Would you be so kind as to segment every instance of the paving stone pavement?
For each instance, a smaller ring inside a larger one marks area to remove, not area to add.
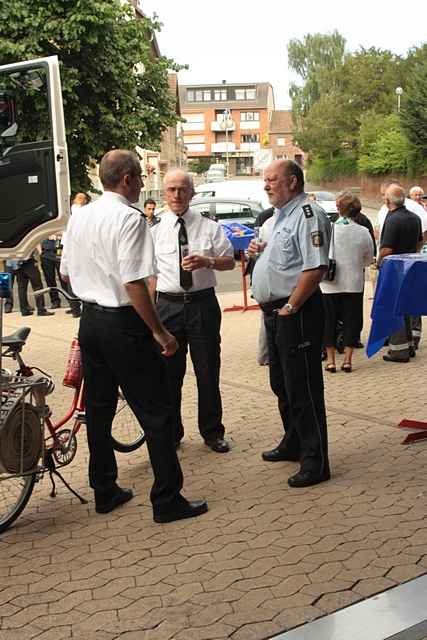
[[[401,418],[427,419],[426,403],[420,390],[425,379],[427,348],[423,342],[416,358],[404,366],[383,362],[380,355],[369,360],[358,350],[353,373],[329,375],[325,378],[333,480],[309,489],[290,490],[286,481],[297,466],[291,463],[267,464],[260,459],[260,452],[278,442],[281,430],[275,401],[268,387],[268,368],[258,366],[255,359],[259,312],[223,313],[222,348],[222,387],[225,425],[234,449],[227,455],[214,454],[202,442],[196,427],[196,384],[190,369],[184,388],[185,439],[179,453],[185,476],[185,493],[189,498],[207,497],[211,510],[201,518],[164,525],[153,524],[148,495],[152,477],[145,447],[131,454],[119,454],[120,484],[133,487],[136,495],[132,501],[108,515],[97,515],[87,483],[87,450],[84,433],[79,433],[79,449],[75,461],[63,470],[65,478],[90,501],[83,506],[61,485],[56,499],[49,498],[50,484],[47,476],[38,484],[24,513],[9,530],[0,536],[0,640],[59,640],[73,638],[84,640],[211,640],[262,640],[372,595],[427,572],[427,442],[401,446],[405,433],[395,427]],[[23,318],[15,313],[5,317],[5,333],[25,324],[32,327],[26,350],[27,361],[53,373],[58,385],[51,404],[57,414],[65,411],[72,392],[61,385],[64,364],[77,323],[60,309],[53,318]],[[221,295],[222,307],[241,301],[239,293]]]

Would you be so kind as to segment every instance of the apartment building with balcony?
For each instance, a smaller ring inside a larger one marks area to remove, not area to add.
[[[187,151],[187,159],[209,158],[212,163],[229,163],[229,175],[252,175],[258,173],[259,159],[269,146],[269,129],[274,107],[273,87],[268,83],[241,83],[229,84],[224,81],[220,84],[204,85],[184,85],[179,88],[180,96],[181,113],[185,121],[183,125],[184,141]]]
[[[272,150],[273,159],[290,159],[295,161],[302,166],[304,162],[304,152],[294,143],[293,132],[294,128],[292,116],[292,112],[288,110],[278,110],[272,113],[269,134],[269,144]]]

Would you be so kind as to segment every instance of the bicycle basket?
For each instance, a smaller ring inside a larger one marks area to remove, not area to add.
[[[43,444],[43,429],[39,413],[32,405],[26,402],[12,403],[12,407],[0,424],[0,472],[6,472],[12,474],[24,473],[33,470],[40,458]]]

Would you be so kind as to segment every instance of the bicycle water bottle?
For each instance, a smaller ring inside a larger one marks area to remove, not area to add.
[[[77,337],[72,340],[69,356],[63,381],[63,385],[69,387],[76,388],[76,389],[80,387],[83,377],[83,371],[80,346]]]

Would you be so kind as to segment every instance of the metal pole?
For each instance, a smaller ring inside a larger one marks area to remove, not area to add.
[[[397,96],[397,112],[400,113],[400,99],[401,97],[399,93]]]
[[[226,124],[225,128],[226,138],[226,176],[228,179],[229,175],[229,164],[228,145],[228,118],[225,123]]]

